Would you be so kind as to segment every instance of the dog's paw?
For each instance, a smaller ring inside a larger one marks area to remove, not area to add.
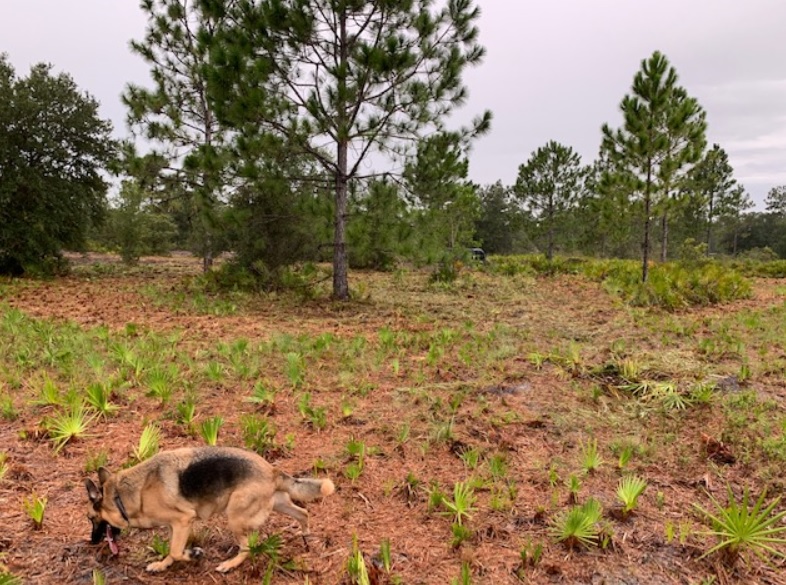
[[[216,567],[216,571],[222,573],[226,573],[231,570],[233,566],[229,561],[225,561]]]
[[[198,547],[193,547],[189,549],[189,558],[193,560],[198,560],[202,558],[204,554],[204,550],[202,548]]]
[[[166,560],[151,563],[147,565],[146,570],[148,572],[159,572],[163,571],[169,567],[171,563]]]

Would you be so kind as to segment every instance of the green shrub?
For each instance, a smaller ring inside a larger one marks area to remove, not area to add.
[[[592,262],[584,258],[554,256],[550,262],[544,254],[532,254],[528,255],[515,255],[494,257],[489,260],[490,271],[507,276],[513,276],[518,274],[552,276],[559,274],[577,274],[582,272],[586,264]]]
[[[329,277],[329,271],[321,269],[316,264],[309,262],[283,267],[277,271],[276,276],[273,282],[273,288],[277,288],[294,293],[303,300],[311,300],[320,296],[320,284],[326,281]]]
[[[631,270],[632,266],[619,264],[607,272],[604,284],[609,290],[619,295],[634,306],[652,306],[672,310],[693,306],[705,306],[749,297],[751,293],[750,282],[734,270],[715,262],[709,262],[689,268],[683,264],[671,263],[656,265],[651,268],[647,282],[642,282],[639,270]]]
[[[615,280],[621,278],[640,279],[641,271],[641,265],[638,261],[617,259],[602,259],[586,262],[582,268],[582,273],[588,278],[594,281],[603,282],[608,279]]]
[[[753,277],[772,278],[786,278],[786,260],[775,260],[763,261],[747,259],[743,261],[736,261],[730,264],[736,269],[747,276]]]
[[[765,263],[779,260],[778,254],[769,247],[766,246],[762,248],[756,247],[739,254],[739,259],[746,261],[759,262]]]
[[[452,283],[457,280],[462,267],[467,258],[464,255],[455,251],[448,251],[443,254],[429,278],[429,283]]]
[[[550,276],[558,274],[578,274],[581,270],[582,265],[587,261],[582,258],[554,256],[550,261],[545,255],[539,254],[530,256],[528,258],[529,263],[537,274],[542,275]]]
[[[276,434],[276,428],[266,419],[252,414],[242,415],[240,419],[244,443],[246,447],[253,450],[263,456],[272,450],[276,448],[275,440]]]
[[[535,272],[530,265],[525,261],[523,256],[496,256],[489,258],[487,264],[492,272],[506,276],[514,276],[520,274],[534,276]]]
[[[99,245],[117,250],[126,264],[135,264],[143,255],[165,254],[171,251],[177,232],[177,227],[174,221],[164,214],[157,212],[147,204],[148,193],[137,184],[131,181],[124,181],[120,189],[118,206],[108,211],[108,217],[105,228],[95,235]]]
[[[0,585],[21,585],[21,579],[17,577],[10,573],[4,572],[0,572]],[[3,570],[1,566],[0,565],[0,570]]]

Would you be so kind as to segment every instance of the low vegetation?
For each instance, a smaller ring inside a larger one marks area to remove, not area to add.
[[[147,274],[138,267],[130,275],[97,273],[92,267],[63,282],[16,281],[3,283],[5,302],[0,307],[0,427],[10,439],[0,454],[0,493],[18,513],[10,516],[8,573],[54,584],[36,563],[17,553],[16,543],[31,539],[42,555],[57,559],[47,542],[86,539],[89,526],[63,528],[59,513],[78,514],[74,479],[103,465],[115,469],[145,460],[162,449],[203,443],[249,447],[289,471],[330,475],[342,497],[312,506],[312,535],[306,548],[283,517],[273,515],[267,539],[259,536],[244,578],[273,583],[315,582],[312,572],[328,571],[330,582],[408,583],[428,574],[427,582],[541,582],[549,572],[580,583],[587,575],[656,577],[664,583],[774,574],[773,562],[784,553],[783,505],[765,496],[786,481],[786,419],[783,415],[785,288],[778,280],[726,274],[713,262],[679,266],[658,285],[675,289],[657,299],[689,298],[687,283],[703,283],[706,301],[639,303],[623,288],[625,264],[556,258],[549,262],[529,257],[491,258],[485,266],[461,266],[454,281],[435,285],[427,271],[356,275],[365,288],[364,299],[345,305],[306,301],[299,295],[239,293],[235,312],[222,316],[211,308],[228,300],[215,291],[186,307],[178,292],[195,284],[165,263]],[[128,550],[165,552],[167,535],[131,532],[122,539]],[[74,553],[62,568],[72,579],[92,580],[95,555]],[[220,528],[194,535],[206,550],[218,551],[225,538]],[[81,312],[83,290],[91,295],[98,320],[87,320]],[[194,583],[206,583],[199,564],[179,569]],[[357,527],[355,544],[340,528],[350,520]],[[650,272],[652,286],[659,282],[657,265]],[[135,564],[129,552],[118,562]],[[428,564],[417,555],[429,549]]]

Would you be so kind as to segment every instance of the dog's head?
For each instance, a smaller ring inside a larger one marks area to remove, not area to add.
[[[105,539],[114,555],[119,553],[116,541],[121,531],[118,525],[122,524],[122,515],[113,501],[110,494],[114,494],[114,481],[111,473],[101,466],[99,470],[99,484],[97,485],[89,478],[85,479],[85,484],[89,499],[87,516],[92,525],[91,538],[91,544],[98,544]]]

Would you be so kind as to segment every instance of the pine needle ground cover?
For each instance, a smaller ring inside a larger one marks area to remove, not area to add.
[[[753,504],[768,487],[778,515],[784,505],[775,499],[786,479],[786,384],[786,287],[777,279],[753,278],[749,296],[717,305],[668,310],[630,305],[599,281],[579,273],[537,275],[462,267],[452,283],[430,283],[428,270],[350,274],[354,300],[334,304],[318,293],[310,301],[283,293],[260,295],[199,293],[197,258],[146,258],[133,271],[92,256],[68,278],[49,281],[2,281],[0,288],[0,564],[23,581],[48,585],[83,582],[214,583],[213,567],[228,556],[233,537],[220,520],[197,525],[193,540],[207,552],[203,562],[175,566],[165,575],[146,575],[143,567],[165,547],[166,532],[132,531],[122,536],[119,559],[102,546],[89,546],[83,478],[103,464],[117,469],[139,458],[145,428],[157,428],[159,450],[215,442],[256,449],[291,473],[327,474],[337,483],[337,496],[311,506],[311,536],[307,548],[288,519],[274,514],[260,538],[277,542],[275,555],[260,554],[230,577],[238,583],[353,583],[365,573],[370,583],[694,583],[736,579],[740,582],[785,583],[778,555],[747,555],[735,564],[714,549],[720,542],[703,511],[749,492]],[[566,512],[595,501],[601,512],[587,545],[568,547],[553,534]],[[621,478],[634,475],[647,482],[632,514],[621,514],[617,493]],[[82,412],[85,428],[62,443],[49,421],[69,412]],[[34,496],[47,504],[39,527],[25,507]],[[207,438],[202,428],[221,418],[220,432]],[[586,469],[587,445],[597,446],[596,464]],[[458,518],[450,505],[467,510]]]

